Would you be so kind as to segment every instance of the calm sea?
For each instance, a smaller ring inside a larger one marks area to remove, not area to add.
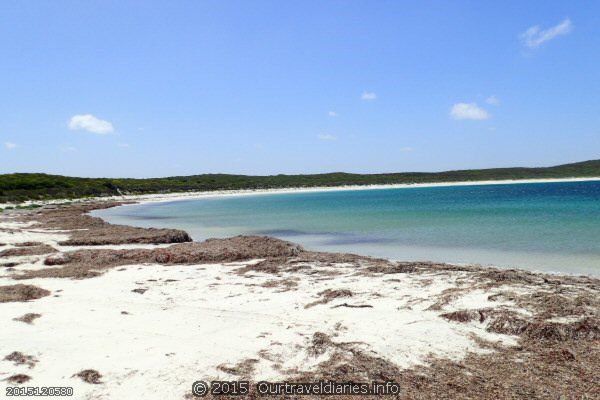
[[[94,212],[110,222],[147,227],[172,227],[187,230],[197,241],[212,237],[227,237],[240,234],[270,235],[303,244],[309,249],[356,253],[402,260],[427,260],[457,263],[470,263],[569,273],[600,275],[600,181],[577,182],[438,187],[249,195],[126,206]]]

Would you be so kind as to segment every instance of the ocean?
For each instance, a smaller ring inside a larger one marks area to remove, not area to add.
[[[210,197],[200,199],[130,205],[93,212],[110,222],[146,227],[167,227],[184,229],[196,240],[227,237],[242,234],[268,235],[299,243],[312,250],[347,252],[399,260],[419,260],[512,267],[541,271],[577,274],[600,275],[600,181],[533,183],[498,185],[447,186],[288,193]]]

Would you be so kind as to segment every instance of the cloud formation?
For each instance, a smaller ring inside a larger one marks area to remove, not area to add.
[[[330,117],[337,117],[338,115],[338,113],[334,111],[329,111],[328,114]]]
[[[70,130],[84,130],[92,133],[101,134],[109,134],[114,132],[114,128],[112,124],[108,121],[99,119],[93,115],[89,114],[84,114],[80,115],[74,115],[70,120],[68,126]]]
[[[15,149],[15,148],[19,146],[15,143],[9,142],[5,142],[4,145],[6,149],[11,150]]]
[[[453,105],[450,112],[450,116],[454,119],[459,120],[485,120],[490,117],[489,113],[485,110],[481,108],[475,103],[458,103]]]
[[[321,134],[317,135],[317,137],[319,140],[328,141],[332,141],[337,139],[337,137],[333,135],[329,134]]]
[[[377,97],[377,95],[373,92],[366,92],[366,91],[362,93],[361,98],[363,100],[368,101],[372,101],[376,99]]]
[[[567,18],[557,25],[542,31],[539,26],[532,26],[520,35],[520,37],[524,44],[526,46],[533,49],[550,40],[558,36],[565,35],[572,31],[573,26],[570,19]]]

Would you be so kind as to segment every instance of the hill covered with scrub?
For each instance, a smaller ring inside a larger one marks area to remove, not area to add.
[[[428,173],[418,172],[372,174],[331,173],[304,175],[280,175],[258,176],[219,174],[209,174],[141,179],[119,178],[84,178],[36,173],[17,173],[0,175],[0,202],[18,202],[28,200],[69,199],[85,197],[196,191],[251,189],[353,185],[394,184],[449,182],[491,180],[538,179],[585,177],[600,177],[600,160],[587,161],[550,167],[530,168],[507,168],[460,170]]]

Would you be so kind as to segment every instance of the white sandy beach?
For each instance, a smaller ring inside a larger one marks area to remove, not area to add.
[[[512,180],[500,180],[478,181],[425,183],[379,185],[352,185],[329,187],[305,187],[270,189],[232,190],[199,191],[137,195],[110,196],[79,199],[29,200],[18,204],[24,206],[35,204],[43,205],[48,204],[61,204],[67,202],[125,201],[134,201],[139,203],[166,202],[218,197],[260,195],[294,193],[303,193],[337,191],[374,190],[409,188],[443,187],[454,186],[499,185],[537,183],[570,182],[600,181],[600,177],[591,177],[587,178],[534,179]],[[0,203],[0,208],[13,207],[18,203]]]
[[[0,385],[4,393],[5,379],[16,374],[31,376],[27,386],[73,386],[76,399],[144,398],[149,399],[183,398],[195,380],[240,379],[235,367],[249,362],[252,367],[244,378],[255,380],[280,380],[298,371],[309,371],[332,355],[327,352],[316,356],[309,351],[315,332],[326,333],[334,342],[352,343],[364,352],[384,359],[404,369],[427,363],[430,357],[460,360],[470,352],[480,353],[492,351],[479,346],[477,339],[513,347],[517,342],[514,336],[487,332],[485,322],[457,323],[440,317],[441,312],[487,308],[511,310],[526,316],[531,313],[506,300],[490,301],[491,296],[508,291],[526,293],[533,290],[525,285],[506,284],[491,290],[464,290],[439,310],[429,309],[448,288],[469,288],[474,278],[466,271],[433,271],[429,273],[359,276],[356,266],[350,264],[308,265],[312,273],[283,272],[276,275],[257,272],[237,273],[237,269],[255,262],[169,266],[159,265],[132,265],[110,270],[97,278],[85,279],[36,278],[24,282],[50,291],[51,295],[36,300],[0,304],[0,319],[3,328],[0,335],[1,358],[14,351],[32,356],[36,361],[32,367],[0,360]],[[57,244],[67,236],[63,232],[46,231],[12,221],[6,215],[0,223],[0,241],[6,249],[25,241],[40,241],[62,251],[75,249]],[[15,284],[11,274],[44,267],[40,257],[8,257],[0,261],[22,263],[11,270],[0,271],[0,286]],[[326,303],[318,303],[325,289],[346,289],[355,294],[350,298],[338,298]],[[102,374],[101,384],[90,384],[73,375],[84,369],[94,369]],[[42,315],[30,324],[14,319],[28,313]],[[370,308],[346,308],[348,303]],[[137,247],[129,245],[108,248]]]

